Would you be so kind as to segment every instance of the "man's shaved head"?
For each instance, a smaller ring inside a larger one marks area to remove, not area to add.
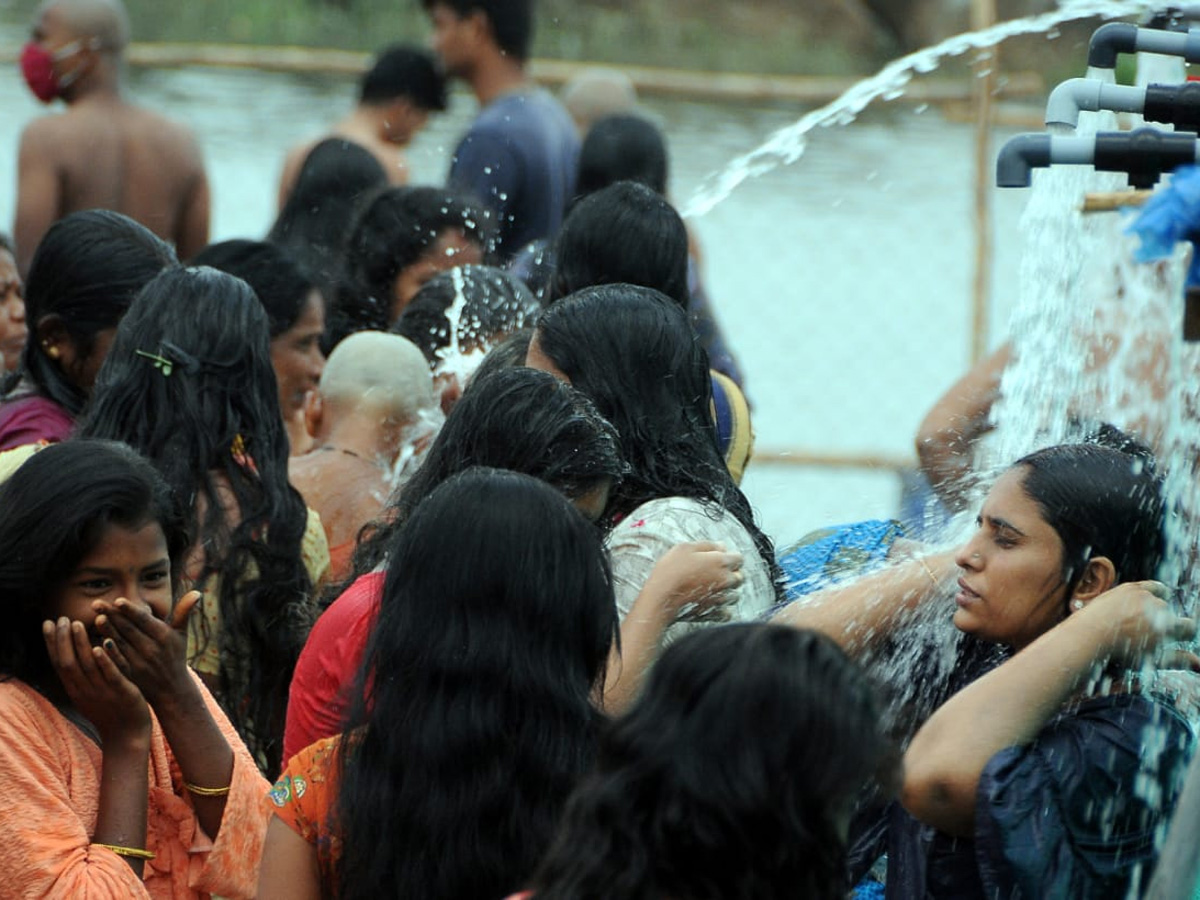
[[[354,333],[339,343],[326,362],[319,386],[319,392],[325,404],[334,405],[345,410],[366,408],[399,422],[413,421],[420,411],[434,404],[432,377],[426,358],[412,342],[400,336],[371,331]]]
[[[130,40],[131,29],[128,15],[121,0],[43,0],[38,9],[38,16],[52,12],[58,18],[59,22],[79,38],[96,38],[98,45],[96,49],[106,54],[117,55],[123,52]]]

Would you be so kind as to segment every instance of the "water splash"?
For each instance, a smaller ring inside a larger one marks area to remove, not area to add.
[[[934,71],[943,59],[994,46],[1013,36],[1049,32],[1061,23],[1086,18],[1115,18],[1139,14],[1154,7],[1139,0],[1079,0],[1064,3],[1055,11],[1005,22],[974,32],[964,33],[892,61],[875,75],[855,84],[832,102],[805,115],[793,124],[777,131],[758,148],[734,159],[721,170],[708,177],[680,212],[685,218],[704,215],[725,199],[744,181],[762,176],[780,166],[795,163],[806,151],[808,133],[818,127],[849,125],[869,104],[879,99],[890,100],[899,98],[914,75]]]
[[[429,448],[445,421],[445,416],[436,401],[433,405],[422,409],[417,413],[415,422],[410,426],[402,438],[400,450],[389,471],[387,480],[390,488],[393,493],[402,488],[421,465]]]

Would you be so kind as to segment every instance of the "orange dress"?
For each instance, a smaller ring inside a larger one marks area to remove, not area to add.
[[[292,757],[281,776],[266,798],[266,808],[315,848],[323,893],[332,893],[342,843],[331,827],[331,815],[336,811],[337,795],[337,749],[341,740],[341,734],[314,742]]]
[[[215,841],[205,834],[194,814],[178,765],[153,714],[149,772],[149,800],[146,849],[156,854],[139,878],[125,860],[111,851],[90,845],[98,813],[102,759],[101,747],[38,692],[17,679],[0,682],[0,889],[0,898],[154,898],[190,900],[216,894],[228,899],[254,897],[268,817],[260,799],[269,786],[218,705],[196,679],[210,711],[234,752],[233,778],[221,827]]]

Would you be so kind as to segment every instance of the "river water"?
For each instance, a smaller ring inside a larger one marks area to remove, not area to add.
[[[885,103],[849,126],[817,129],[800,161],[742,184],[724,201],[692,222],[703,246],[705,279],[729,341],[745,369],[759,449],[913,457],[913,435],[926,409],[969,365],[971,289],[974,253],[974,127],[945,119],[937,109]],[[131,71],[130,96],[194,127],[203,143],[213,194],[212,239],[263,235],[273,219],[276,182],[285,149],[315,134],[351,106],[355,87],[349,78],[195,68]],[[758,463],[748,470],[745,487],[768,532],[784,545],[813,528],[842,521],[896,514],[900,482],[890,470],[837,470]],[[800,107],[719,104],[647,98],[644,105],[666,130],[672,152],[672,196],[682,207],[705,178],[805,112]],[[1018,289],[1019,217],[1028,192],[994,190],[995,265],[988,340],[1001,341]],[[23,124],[46,111],[28,94],[14,66],[0,69],[0,229],[11,227],[15,200],[17,140]],[[415,183],[442,181],[451,149],[476,109],[471,96],[456,92],[449,113],[434,120],[410,150]],[[13,50],[24,40],[24,24],[0,24],[0,49]],[[996,129],[995,147],[1013,132]],[[1047,42],[1048,54],[1069,48]]]

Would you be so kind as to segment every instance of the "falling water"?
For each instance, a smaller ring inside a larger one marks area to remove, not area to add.
[[[914,75],[934,71],[943,59],[993,47],[1012,36],[1050,32],[1064,22],[1093,17],[1112,18],[1138,14],[1154,7],[1140,0],[1080,0],[1064,3],[1055,11],[1004,22],[982,30],[957,35],[932,46],[894,60],[874,75],[855,84],[832,102],[805,115],[793,124],[778,131],[756,149],[734,159],[702,184],[681,212],[685,218],[704,215],[725,199],[745,180],[761,176],[782,165],[790,165],[799,159],[807,148],[807,134],[817,127],[843,126],[852,123],[860,112],[877,99],[892,100],[899,98]]]
[[[980,462],[983,470],[997,470],[1035,448],[1079,437],[1101,419],[1144,436],[1154,445],[1164,465],[1170,514],[1165,581],[1178,587],[1177,597],[1186,612],[1193,612],[1196,584],[1194,557],[1200,538],[1200,499],[1196,487],[1197,462],[1200,458],[1200,394],[1194,374],[1200,365],[1200,351],[1183,343],[1181,334],[1184,252],[1154,265],[1133,263],[1134,239],[1124,234],[1124,218],[1113,214],[1086,215],[1080,210],[1084,194],[1125,188],[1125,177],[1080,166],[1064,166],[1036,172],[1022,230],[1026,244],[1022,262],[1020,301],[1010,325],[1015,359],[1003,376],[1000,401],[993,410],[994,434]],[[1043,32],[1064,21],[1091,16],[1114,17],[1143,12],[1143,3],[1080,2],[1064,4],[1057,11],[962,35],[895,61],[826,106],[813,111],[709,178],[683,211],[688,216],[704,215],[746,180],[801,158],[813,128],[848,124],[872,101],[897,97],[915,73],[928,72],[943,58],[994,45],[1012,35]],[[941,603],[927,603],[918,622],[887,641],[887,649],[867,661],[891,692],[889,710],[894,729],[903,734],[910,719],[920,720],[944,697],[931,685],[949,685],[961,665],[960,642]],[[1146,777],[1136,792],[1154,805],[1162,734],[1152,728],[1143,741]],[[1085,133],[1117,128],[1114,115],[1083,113],[1078,131]],[[1089,77],[1112,80],[1112,71],[1091,71]]]

